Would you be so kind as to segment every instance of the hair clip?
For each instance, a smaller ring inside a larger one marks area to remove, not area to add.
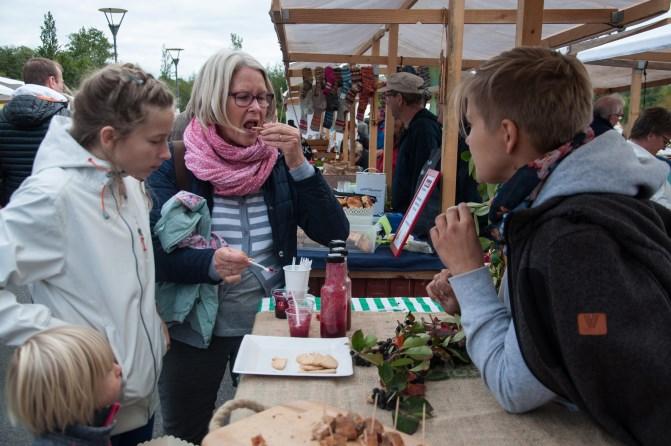
[[[131,74],[125,74],[125,80],[129,82],[132,82],[138,85],[143,85],[145,82],[146,81],[138,76]]]

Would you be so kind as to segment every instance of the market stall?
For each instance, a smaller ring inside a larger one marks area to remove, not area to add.
[[[462,71],[476,67],[480,62],[516,45],[541,45],[551,48],[559,48],[619,29],[669,11],[670,2],[666,0],[653,0],[642,2],[621,0],[580,2],[579,9],[575,4],[557,1],[536,2],[526,1],[471,1],[467,6],[463,0],[449,2],[436,0],[381,0],[321,2],[313,0],[273,0],[270,13],[277,32],[290,85],[296,94],[300,89],[302,68],[332,66],[343,64],[370,66],[381,75],[400,65],[440,66],[439,98],[443,122],[443,151],[441,171],[445,180],[442,184],[443,208],[454,204],[457,153],[458,117],[454,108],[447,105],[447,97],[460,80]],[[385,172],[390,185],[392,131],[385,133]],[[385,129],[393,128],[393,117],[385,113]],[[371,126],[375,124],[376,114],[371,110]]]
[[[343,153],[341,159],[353,165],[352,149],[357,121],[369,110],[369,167],[374,167],[378,121],[385,119],[384,148],[384,171],[388,199],[392,176],[393,117],[376,91],[386,75],[408,64],[425,78],[425,84],[437,90],[438,113],[442,118],[441,196],[443,209],[455,203],[457,162],[458,120],[457,111],[448,105],[448,97],[468,70],[475,68],[483,61],[507,49],[521,45],[538,45],[558,49],[617,31],[668,11],[670,0],[633,1],[610,0],[569,3],[557,1],[499,1],[379,0],[319,2],[315,0],[272,0],[270,13],[282,50],[289,86],[288,105],[305,121],[306,133],[311,138],[333,138],[331,129],[342,129]],[[441,266],[437,261],[432,269],[396,268],[388,252],[381,248],[366,263],[351,266],[361,280],[409,280],[406,290],[418,293]],[[332,104],[329,117],[327,108],[316,108],[311,116],[300,104],[307,94],[319,81],[321,86],[345,86],[344,103],[339,108]],[[368,286],[357,288],[367,294]],[[326,81],[326,71],[332,73]]]

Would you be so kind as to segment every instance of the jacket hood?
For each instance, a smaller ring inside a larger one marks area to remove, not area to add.
[[[12,97],[14,98],[6,104],[3,110],[6,120],[18,129],[28,129],[40,126],[47,120],[51,119],[54,115],[67,113],[67,102],[58,101],[48,98],[35,96],[30,94],[23,94]]]
[[[650,198],[665,182],[669,173],[669,165],[654,158],[639,160],[628,143],[615,129],[604,133],[577,149],[563,160],[549,177],[534,203],[535,207],[552,198],[588,193],[601,194],[617,194],[641,198]]]
[[[81,167],[92,168],[101,167],[106,170],[110,168],[110,164],[106,161],[100,159],[95,156],[76,142],[69,132],[72,126],[72,119],[62,116],[55,116],[51,121],[46,136],[41,144],[36,156],[33,168],[33,175],[45,169],[56,167],[66,168]]]

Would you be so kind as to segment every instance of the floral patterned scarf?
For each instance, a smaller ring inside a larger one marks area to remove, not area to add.
[[[203,127],[194,117],[185,130],[184,139],[186,150],[184,159],[186,166],[198,179],[209,182],[213,185],[215,194],[221,196],[242,196],[259,191],[272,171],[278,157],[278,150],[265,144],[259,137],[254,145],[246,147],[233,146],[218,135],[214,125]]]

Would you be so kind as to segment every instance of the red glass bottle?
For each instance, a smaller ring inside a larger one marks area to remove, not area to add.
[[[344,246],[344,241],[342,246],[337,246],[331,247],[331,252],[340,254],[344,257],[345,269],[345,282],[347,294],[347,330],[349,331],[351,328],[351,317],[352,295],[352,282],[349,276],[348,267],[347,261],[348,251]],[[331,246],[332,241],[328,246]]]
[[[344,258],[341,254],[335,253],[327,255],[326,272],[326,279],[324,284],[321,289],[320,334],[322,338],[333,338],[346,336],[347,326],[347,292],[345,282],[345,267]]]

